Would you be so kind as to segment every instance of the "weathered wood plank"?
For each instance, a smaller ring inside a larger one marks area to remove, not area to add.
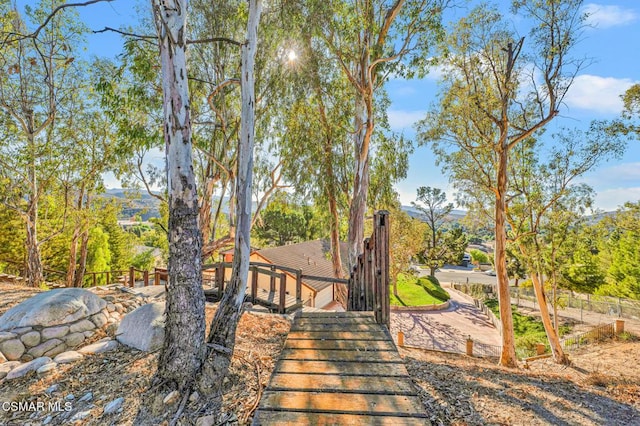
[[[267,411],[258,411],[252,424],[257,425],[300,426],[325,426],[346,425],[369,426],[423,426],[429,424],[426,418],[412,417],[386,416],[347,414],[323,413],[291,412]]]
[[[360,361],[383,362],[393,362],[402,363],[402,361],[394,351],[373,351],[351,350],[333,350],[311,349],[284,349],[280,355],[280,359],[297,360],[339,361]]]
[[[296,318],[295,323],[300,325],[319,324],[347,324],[345,325],[354,324],[375,324],[372,318],[368,317],[305,317],[303,318]]]
[[[354,392],[359,393],[373,393],[403,395],[416,395],[416,390],[410,378],[406,377],[366,377],[354,376],[302,374],[292,373],[278,373],[273,376],[269,384],[269,390],[306,390]]]
[[[387,334],[383,331],[354,332],[346,331],[291,331],[288,336],[288,340],[301,339],[310,340],[359,340],[382,341],[387,341],[389,338]]]
[[[352,393],[332,393],[289,391],[268,391],[264,393],[262,401],[262,409],[268,410],[273,408],[283,411],[296,411],[367,414],[374,413],[392,415],[413,415],[418,416],[423,415],[421,403],[417,396],[364,394]]]
[[[354,340],[350,341],[338,340],[295,339],[286,339],[284,348],[299,349],[316,349],[320,350],[325,349],[349,349],[367,351],[395,351],[396,349],[394,344],[389,340],[386,341],[382,340],[370,341],[372,340]]]
[[[401,363],[382,363],[360,362],[317,361],[281,360],[276,364],[275,373],[282,373],[329,374],[356,375],[365,376],[407,376],[408,374],[405,365]]]
[[[296,322],[291,326],[291,331],[341,331],[358,332],[365,331],[384,332],[380,325],[373,323],[359,323],[342,324],[338,323],[330,324],[316,323],[300,324]]]
[[[352,318],[357,317],[374,318],[373,312],[366,312],[368,311],[360,312],[351,311],[349,312],[329,312],[312,312],[308,313],[302,312],[298,315],[298,318],[316,318],[320,317],[333,318]]]

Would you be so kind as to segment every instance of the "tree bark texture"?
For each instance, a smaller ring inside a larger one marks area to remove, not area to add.
[[[165,338],[155,379],[171,389],[178,389],[182,394],[192,388],[203,363],[205,326],[204,311],[205,300],[202,286],[201,235],[198,223],[198,203],[192,157],[191,128],[186,59],[186,34],[187,0],[151,0],[160,48],[164,112],[164,135],[166,150],[169,205],[169,236],[168,284],[166,298]]]
[[[199,385],[200,391],[206,395],[219,395],[224,378],[227,374],[234,348],[237,326],[242,314],[242,307],[247,286],[250,256],[250,232],[252,220],[251,208],[252,204],[253,154],[255,131],[255,84],[254,69],[257,46],[257,34],[261,11],[261,0],[249,0],[249,14],[247,26],[247,39],[242,46],[241,57],[241,126],[238,153],[238,172],[236,182],[236,226],[234,256],[231,277],[212,322],[211,330],[207,339],[207,356]]]
[[[543,287],[543,283],[538,274],[532,274],[531,278],[538,303],[540,312],[541,320],[545,329],[553,356],[555,362],[562,364],[568,364],[569,360],[562,348],[558,334],[551,320],[548,304]]]
[[[502,141],[503,148],[498,152],[499,160],[497,174],[497,188],[495,208],[495,262],[497,281],[500,316],[502,324],[502,351],[500,359],[500,365],[513,368],[517,367],[517,360],[515,350],[515,341],[514,337],[512,312],[510,300],[509,285],[509,280],[506,265],[506,206],[507,184],[507,173],[508,151],[506,145],[506,141]]]

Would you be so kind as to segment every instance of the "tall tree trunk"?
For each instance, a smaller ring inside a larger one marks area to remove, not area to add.
[[[506,216],[507,172],[508,152],[505,141],[499,153],[499,161],[497,175],[497,187],[495,207],[495,264],[496,270],[500,316],[502,327],[502,351],[500,359],[500,365],[513,368],[517,366],[517,360],[515,350],[515,341],[513,327],[512,309],[511,308],[509,288],[509,280],[506,265],[506,225],[505,227]]]
[[[241,60],[241,128],[238,152],[238,173],[236,179],[236,229],[233,265],[231,277],[213,320],[207,342],[207,356],[199,384],[200,390],[206,395],[220,395],[223,379],[227,374],[234,348],[236,331],[242,312],[242,307],[247,286],[250,254],[250,233],[252,218],[252,203],[253,153],[255,126],[255,89],[254,68],[257,45],[257,34],[261,11],[261,0],[249,0],[249,13],[247,27],[247,41],[242,45]]]
[[[28,287],[39,287],[43,280],[43,269],[41,261],[41,256],[39,246],[37,228],[38,215],[37,214],[37,202],[33,201],[33,203],[30,207],[27,215],[25,247],[27,255],[26,275]]]
[[[77,267],[77,251],[78,241],[80,237],[83,219],[82,216],[82,210],[84,199],[84,191],[85,185],[82,184],[78,195],[77,208],[77,213],[80,217],[76,216],[74,223],[74,227],[70,244],[69,257],[66,281],[66,287],[73,287],[75,282],[75,278]]]
[[[202,285],[201,236],[198,224],[198,204],[192,154],[190,108],[185,50],[186,46],[186,22],[188,2],[184,0],[151,0],[160,51],[164,114],[164,135],[167,163],[167,178],[169,197],[169,245],[168,282],[166,300],[165,339],[159,358],[158,369],[153,381],[153,389],[149,396],[152,403],[151,413],[156,414],[164,408],[160,401],[167,390],[178,390],[182,397],[188,397],[202,366],[205,353],[204,341],[205,331],[204,309],[205,301]],[[138,414],[137,423],[149,423],[144,406]]]
[[[76,272],[75,273],[73,286],[79,288],[84,287],[84,278],[86,271],[86,267],[88,255],[88,249],[89,231],[88,226],[87,219],[85,218],[82,225],[83,229],[80,235],[80,252],[78,260]]]
[[[372,118],[367,116],[366,111],[365,101],[359,93],[356,103],[356,108],[354,124],[355,131],[354,140],[355,171],[354,175],[353,196],[351,202],[349,214],[348,249],[348,258],[350,271],[355,265],[358,255],[363,252],[364,229],[364,218],[366,213],[369,182],[369,144],[370,140],[369,125],[373,125]]]
[[[555,362],[562,364],[568,364],[569,360],[562,348],[558,333],[557,333],[551,320],[547,299],[544,292],[544,285],[538,273],[534,273],[531,277],[539,307],[541,320],[545,329],[553,356]]]

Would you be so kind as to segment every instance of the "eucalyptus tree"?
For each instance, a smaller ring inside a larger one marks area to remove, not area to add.
[[[81,71],[75,56],[82,42],[83,26],[78,22],[77,13],[71,9],[65,9],[56,14],[49,16],[55,3],[43,2],[32,8],[26,6],[24,15],[6,1],[0,6],[2,10],[0,56],[0,108],[9,118],[16,133],[3,141],[0,154],[0,171],[4,185],[2,192],[2,204],[17,213],[25,226],[26,275],[29,286],[38,286],[43,279],[40,249],[42,244],[60,229],[44,238],[39,234],[39,203],[43,196],[59,184],[58,175],[63,164],[64,142],[58,133],[57,124],[62,108],[82,80]],[[31,26],[42,22],[46,23],[32,31]]]
[[[442,266],[447,258],[447,249],[443,242],[443,229],[447,222],[448,216],[454,208],[453,203],[447,203],[446,194],[442,189],[427,187],[417,187],[417,202],[412,202],[412,206],[421,212],[429,229],[429,238],[426,239],[426,249],[423,255],[429,265],[430,271],[430,275],[435,277],[436,269]]]
[[[556,363],[568,363],[559,338],[557,307],[557,292],[561,279],[561,267],[571,261],[565,248],[570,242],[571,230],[584,220],[585,214],[592,203],[592,189],[585,184],[581,184],[575,181],[603,161],[622,154],[626,142],[604,130],[605,126],[600,123],[594,123],[589,132],[565,130],[553,136],[553,145],[545,157],[543,147],[532,137],[514,147],[509,167],[511,196],[508,202],[507,220],[510,226],[510,235],[529,271],[539,305],[540,314]],[[551,301],[545,293],[545,281],[551,285]],[[552,324],[548,306],[549,301],[554,310],[554,323]]]
[[[364,217],[366,212],[370,180],[370,155],[372,144],[375,144],[376,114],[376,95],[392,72],[398,75],[412,75],[424,72],[423,67],[430,56],[430,50],[442,36],[441,15],[443,10],[450,2],[446,0],[399,0],[391,2],[380,0],[334,1],[315,2],[310,11],[309,17],[320,22],[318,34],[339,65],[342,71],[350,83],[354,98],[354,105],[352,129],[353,181],[349,215],[348,256],[350,265],[354,265],[358,254],[362,252],[362,245],[364,234]]]
[[[495,222],[495,263],[497,275],[500,315],[503,325],[501,365],[512,367],[517,366],[514,343],[512,315],[508,288],[509,284],[506,266],[506,208],[509,195],[508,176],[509,154],[516,146],[539,132],[558,115],[560,106],[576,74],[584,64],[584,60],[571,57],[572,50],[579,39],[584,20],[580,11],[582,0],[524,0],[512,2],[512,13],[521,15],[523,24],[530,24],[529,38],[515,34],[511,23],[506,21],[496,9],[483,5],[474,9],[469,16],[460,20],[448,38],[446,43],[451,53],[448,58],[438,107],[429,114],[420,127],[423,141],[433,141],[434,152],[456,187],[483,204],[492,199]]]

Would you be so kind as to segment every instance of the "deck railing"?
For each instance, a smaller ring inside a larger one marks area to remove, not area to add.
[[[358,256],[348,282],[348,294],[347,311],[373,311],[377,322],[385,325],[389,328],[390,322],[389,277],[389,213],[385,211],[379,211],[374,214],[374,227],[372,235],[364,240],[363,253]]]

